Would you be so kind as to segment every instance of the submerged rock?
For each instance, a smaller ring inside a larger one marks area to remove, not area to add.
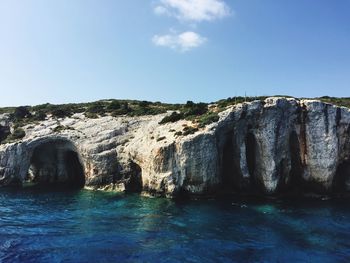
[[[62,183],[66,185],[84,186],[88,188],[145,192],[172,196],[180,193],[205,194],[236,191],[241,192],[255,192],[267,194],[295,191],[313,191],[325,193],[350,190],[350,110],[313,100],[302,100],[272,97],[262,101],[238,104],[220,113],[219,121],[186,136],[177,134],[187,125],[191,127],[191,122],[184,120],[160,125],[159,123],[165,115],[134,117],[115,117],[107,116],[89,120],[82,114],[76,114],[69,118],[45,120],[34,126],[23,126],[26,135],[21,141],[0,145],[0,186],[21,185],[27,181],[31,181],[41,184]]]

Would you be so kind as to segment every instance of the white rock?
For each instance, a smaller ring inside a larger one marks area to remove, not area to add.
[[[157,124],[165,115],[134,117],[113,117],[107,116],[94,119],[86,119],[83,114],[76,114],[72,117],[57,121],[51,118],[32,127],[25,125],[26,137],[15,143],[0,145],[0,185],[19,184],[26,179],[32,159],[33,153],[40,145],[62,141],[66,142],[66,148],[77,153],[85,174],[85,184],[87,188],[102,189],[127,190],[132,176],[140,176],[140,182],[144,191],[169,195],[184,192],[195,194],[202,194],[220,191],[223,184],[227,187],[241,191],[258,190],[268,193],[274,193],[281,189],[289,188],[299,175],[303,184],[330,191],[336,176],[339,165],[350,160],[350,110],[343,107],[337,107],[313,100],[301,100],[273,97],[265,100],[235,105],[220,113],[219,121],[204,128],[191,135],[183,136],[175,136],[175,132],[183,130],[184,125],[191,125],[191,122],[183,120],[162,125]],[[53,131],[58,125],[69,127],[57,133]],[[5,123],[6,116],[2,116],[2,122]],[[300,175],[294,173],[300,170]]]

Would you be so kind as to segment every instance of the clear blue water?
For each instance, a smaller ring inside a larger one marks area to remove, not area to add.
[[[74,192],[50,192],[0,190],[0,262],[202,262],[346,262],[350,260],[350,205],[348,201],[331,200],[295,201],[271,201],[208,200],[177,202],[162,198],[149,198],[136,195],[120,195],[111,193],[95,192],[83,190]]]

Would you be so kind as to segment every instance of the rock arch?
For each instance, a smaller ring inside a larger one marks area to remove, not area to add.
[[[130,171],[127,178],[125,178],[125,190],[128,192],[141,192],[143,187],[142,178],[142,168],[135,162],[130,160]]]
[[[30,183],[39,186],[49,186],[71,188],[82,188],[85,184],[85,177],[83,165],[80,156],[76,147],[70,140],[62,138],[50,138],[34,142],[29,146],[30,152],[26,172],[22,179],[23,183]]]

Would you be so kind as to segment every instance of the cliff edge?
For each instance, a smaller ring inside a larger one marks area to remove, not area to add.
[[[261,101],[256,101],[234,105],[219,113],[218,121],[187,134],[183,134],[184,128],[191,129],[193,122],[186,120],[181,120],[171,123],[159,124],[163,118],[172,112],[151,116],[128,117],[124,116],[106,116],[90,120],[80,112],[66,118],[49,118],[34,125],[24,125],[25,137],[18,141],[0,145],[0,186],[21,185],[31,182],[39,184],[64,184],[96,189],[123,191],[142,191],[154,194],[173,196],[181,193],[198,194],[213,194],[223,192],[256,192],[266,194],[294,191],[300,192],[311,191],[325,193],[350,190],[350,110],[315,100],[305,100],[272,97]],[[2,116],[2,123],[6,123],[6,116]]]

